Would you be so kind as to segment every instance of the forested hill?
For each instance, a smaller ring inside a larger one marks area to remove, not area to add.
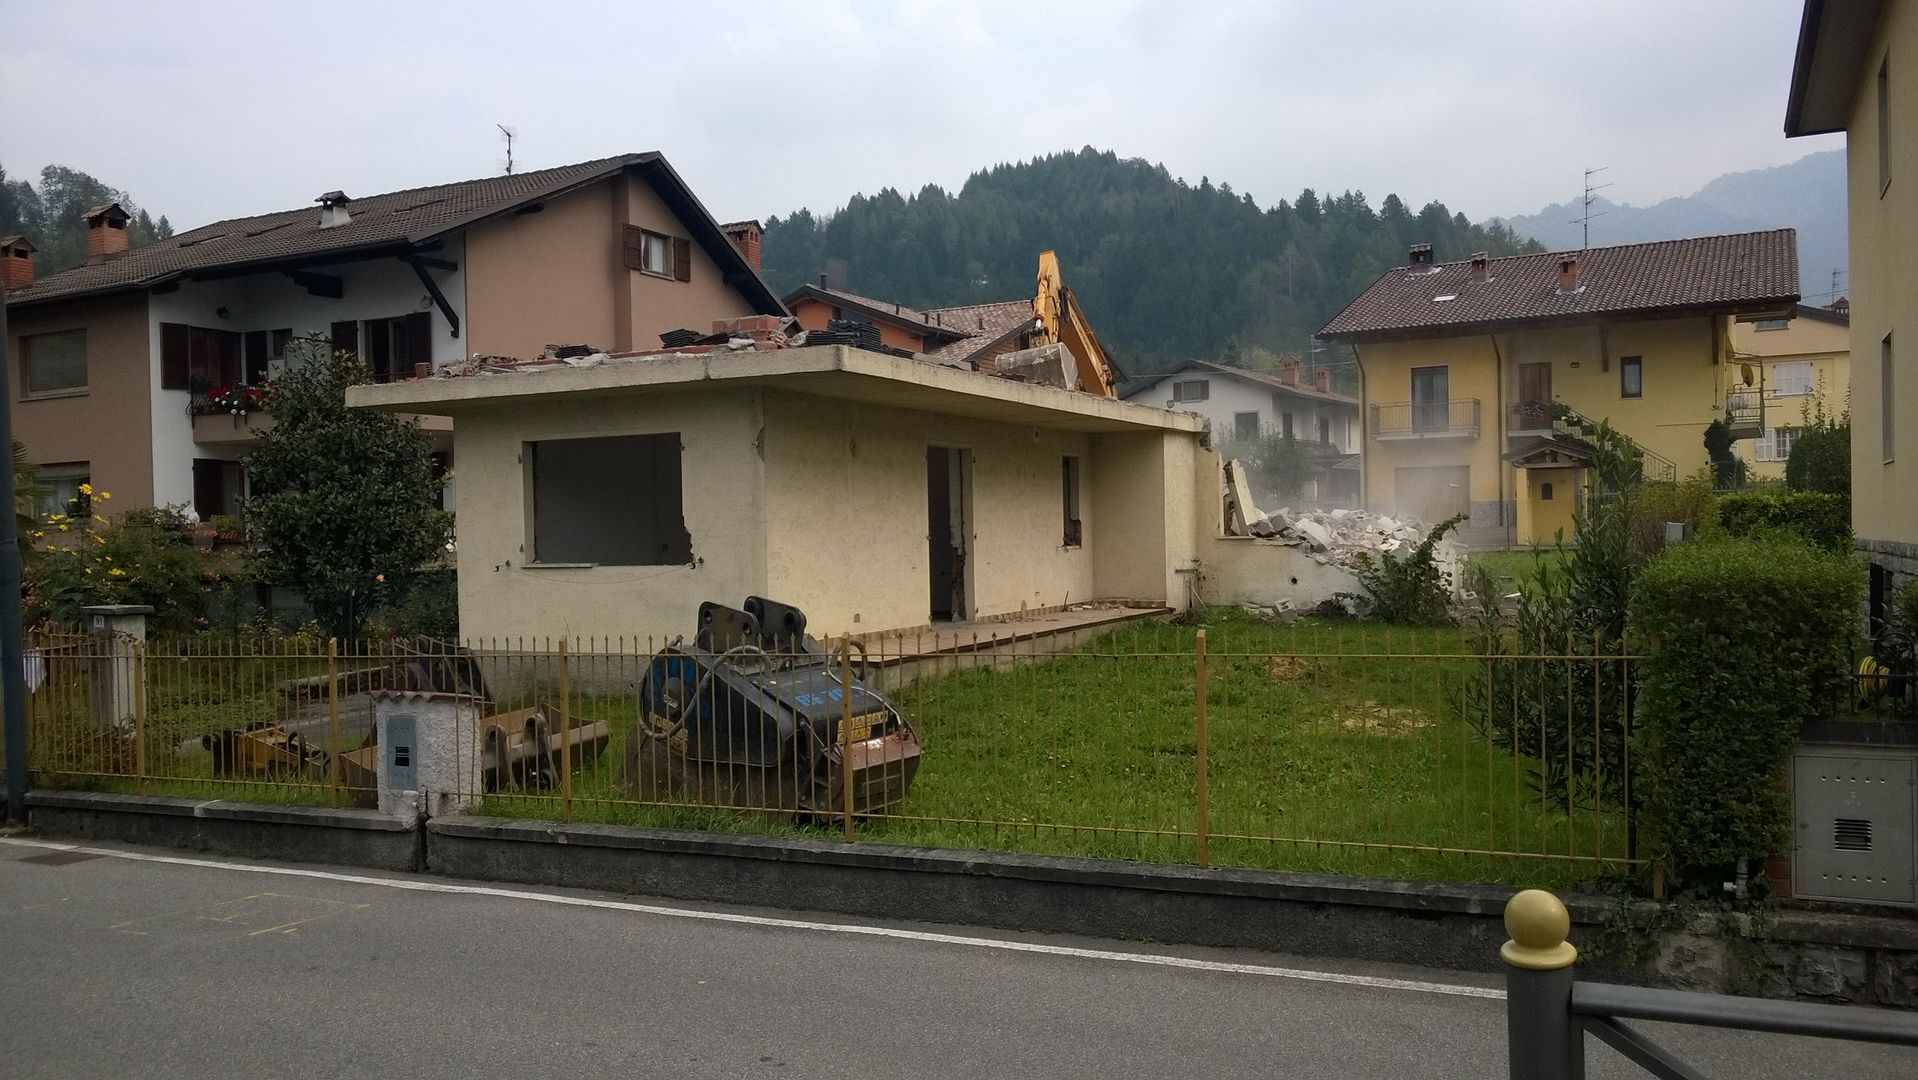
[[[1224,183],[1186,183],[1158,165],[1088,148],[976,172],[955,195],[930,184],[911,197],[887,188],[872,196],[854,195],[843,209],[824,217],[803,210],[767,221],[762,255],[767,278],[782,292],[826,273],[833,286],[924,308],[1030,296],[1039,251],[1056,249],[1067,281],[1083,303],[1099,335],[1131,374],[1160,369],[1179,359],[1225,355],[1229,340],[1244,348],[1303,351],[1311,335],[1386,268],[1405,264],[1408,243],[1432,243],[1439,260],[1462,259],[1481,249],[1500,254],[1540,248],[1501,225],[1480,227],[1435,201],[1415,212],[1391,194],[1375,209],[1360,191],[1321,198],[1310,190],[1268,209]]]

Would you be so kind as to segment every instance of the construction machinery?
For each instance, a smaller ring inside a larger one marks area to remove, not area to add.
[[[640,799],[789,812],[800,818],[869,814],[902,801],[918,769],[922,747],[912,727],[886,699],[853,674],[855,646],[849,641],[830,654],[806,632],[806,617],[797,607],[753,596],[739,609],[709,602],[701,605],[693,642],[677,641],[654,656],[638,687],[638,723],[629,736],[620,772],[625,787]]]
[[[1034,348],[1056,344],[1063,345],[1070,354],[1076,369],[1076,386],[1081,391],[1105,397],[1114,397],[1117,375],[1071,290],[1063,282],[1059,261],[1053,250],[1040,252],[1037,275],[1037,288],[1033,306],[1035,319],[1033,341]]]

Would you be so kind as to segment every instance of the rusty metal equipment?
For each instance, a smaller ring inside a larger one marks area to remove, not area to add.
[[[790,812],[802,818],[873,813],[902,801],[918,769],[922,747],[912,727],[886,699],[851,674],[851,654],[829,654],[806,631],[806,617],[797,607],[752,596],[741,610],[710,602],[701,605],[693,643],[676,642],[654,656],[639,685],[639,722],[628,737],[621,769],[622,784],[639,798]]]

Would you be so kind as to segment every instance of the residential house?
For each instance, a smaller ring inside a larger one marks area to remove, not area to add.
[[[1552,253],[1436,263],[1428,244],[1412,247],[1408,265],[1387,271],[1324,327],[1319,337],[1351,345],[1359,358],[1364,441],[1362,495],[1367,507],[1433,519],[1469,512],[1466,539],[1476,543],[1546,544],[1569,528],[1594,458],[1579,429],[1603,420],[1635,442],[1653,475],[1680,476],[1707,466],[1703,432],[1713,420],[1727,420],[1737,437],[1756,438],[1766,423],[1763,397],[1744,396],[1739,364],[1729,362],[1732,322],[1789,317],[1798,298],[1795,234],[1790,229]]]
[[[1269,437],[1292,438],[1301,444],[1308,455],[1309,467],[1303,499],[1307,504],[1355,506],[1359,493],[1359,400],[1333,390],[1331,369],[1319,366],[1306,381],[1299,357],[1288,353],[1280,358],[1276,375],[1194,359],[1125,391],[1126,399],[1196,414],[1208,420],[1216,442],[1231,456],[1256,451],[1254,444]]]
[[[36,279],[30,243],[9,238],[3,259],[14,369],[14,430],[52,485],[69,490],[86,481],[113,492],[117,506],[184,503],[203,517],[236,509],[243,491],[240,461],[267,419],[219,408],[209,391],[257,383],[283,369],[290,343],[309,334],[363,355],[379,380],[408,377],[422,365],[439,369],[475,355],[535,355],[551,342],[625,349],[655,346],[661,333],[729,317],[787,314],[741,249],[757,236],[742,222],[729,237],[660,154],[644,152],[549,169],[356,198],[331,190],[315,206],[220,221],[130,251],[122,208],[111,204],[88,211],[86,264]],[[443,450],[451,446],[444,421],[429,421]]]
[[[1759,480],[1783,480],[1789,455],[1799,433],[1818,415],[1838,417],[1849,407],[1850,381],[1848,304],[1842,298],[1829,308],[1800,304],[1792,317],[1732,323],[1731,354],[1743,392],[1735,383],[1732,395],[1734,413],[1740,410],[1740,395],[1753,395],[1762,399],[1764,424],[1758,437],[1735,443],[1750,477]]]
[[[882,344],[944,364],[994,372],[996,358],[1035,344],[1033,300],[1027,299],[927,309],[918,309],[827,287],[823,274],[818,284],[806,284],[788,293],[783,299],[803,330],[824,330],[834,321],[869,322],[878,332]]]
[[[1787,136],[1847,132],[1851,354],[1856,363],[1852,391],[1852,515],[1857,548],[1870,564],[1869,590],[1873,624],[1880,625],[1891,590],[1918,576],[1918,363],[1918,260],[1918,24],[1918,2],[1907,0],[1835,3],[1812,0],[1804,8],[1785,122]]]

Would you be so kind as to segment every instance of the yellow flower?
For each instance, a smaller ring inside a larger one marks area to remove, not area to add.
[[[70,531],[69,526],[64,523],[58,525],[58,531],[62,532],[66,532]]]
[[[84,568],[84,574],[91,574],[95,571],[90,567],[86,567],[88,568]]]
[[[111,576],[125,576],[126,572],[123,568],[117,567],[113,567],[109,572]]]
[[[94,490],[90,483],[81,483],[77,489],[79,494],[89,496],[94,495]]]
[[[95,497],[101,500],[106,500],[111,498],[110,493],[104,491],[100,491],[95,494]]]

